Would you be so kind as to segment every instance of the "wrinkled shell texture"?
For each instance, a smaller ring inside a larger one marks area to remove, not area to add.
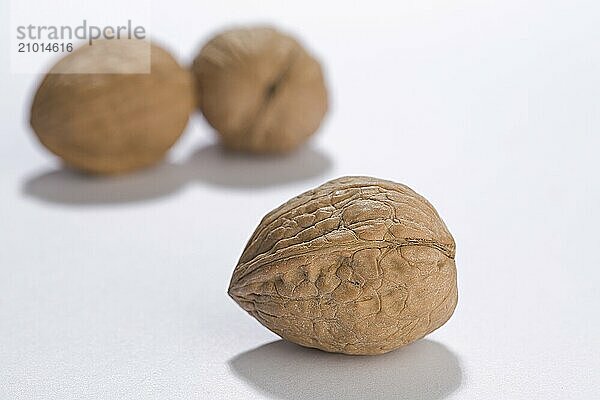
[[[293,150],[306,141],[318,128],[327,110],[328,104],[326,87],[320,65],[296,40],[271,28],[255,28],[230,30],[217,36],[204,46],[194,62],[193,69],[197,82],[201,109],[208,122],[219,132],[224,145],[235,150],[259,153],[275,153]]]
[[[67,71],[74,66],[85,64],[124,66],[131,62],[139,62],[144,55],[148,55],[148,43],[125,43],[118,40],[96,42],[91,46],[83,46],[59,61],[45,77],[37,91],[33,101],[30,118],[31,126],[43,145],[63,159],[66,164],[74,168],[93,173],[118,173],[145,167],[162,159],[166,152],[177,140],[186,127],[189,116],[194,108],[194,93],[192,75],[182,68],[168,52],[155,45],[150,46],[150,73],[96,73],[90,74],[52,73],[56,71]]]
[[[392,182],[368,177],[345,177],[328,182],[317,188],[297,196],[265,216],[250,239],[232,276],[228,293],[236,302],[266,327],[285,339],[307,347],[348,354],[382,354],[419,339],[443,325],[451,316],[457,303],[457,286],[455,262],[455,243],[444,223],[429,202],[406,186]]]

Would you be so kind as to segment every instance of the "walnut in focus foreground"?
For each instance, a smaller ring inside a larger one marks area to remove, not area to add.
[[[317,188],[297,196],[265,216],[250,239],[234,271],[228,293],[238,304],[265,326],[285,339],[304,346],[346,354],[382,354],[417,340],[443,325],[451,316],[457,303],[457,283],[455,263],[455,242],[441,218],[427,200],[404,185],[369,177],[345,177],[328,182]]]
[[[190,73],[181,67],[168,52],[156,45],[140,40],[100,40],[89,46],[85,45],[59,61],[45,77],[35,95],[31,110],[30,123],[42,144],[64,160],[66,164],[74,168],[93,173],[120,173],[148,166],[160,160],[181,135],[194,108],[193,80]],[[88,65],[99,71],[111,70],[116,73],[70,73],[84,69]],[[150,62],[149,73],[128,73],[138,69],[142,64]]]
[[[218,131],[225,146],[237,150],[260,153],[286,152],[295,149],[307,140],[318,128],[327,110],[328,102],[323,73],[319,64],[294,38],[267,27],[236,29],[219,34],[203,47],[193,64],[193,70],[197,83],[201,110],[211,125]]]

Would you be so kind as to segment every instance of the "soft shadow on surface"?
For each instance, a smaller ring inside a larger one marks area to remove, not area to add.
[[[309,146],[305,146],[292,153],[283,155],[254,155],[238,153],[229,151],[217,144],[213,144],[200,149],[191,156],[188,162],[193,164],[197,179],[214,185],[239,188],[256,188],[274,186],[307,179],[319,176],[331,168],[332,162],[326,154]]]
[[[241,354],[230,360],[228,364],[236,375],[264,394],[272,398],[293,400],[308,399],[418,399],[426,400],[443,399],[459,388],[462,380],[462,371],[457,356],[440,343],[428,340],[422,340],[387,354],[376,356],[348,356],[337,354],[331,354],[312,349],[308,349],[280,340]]]
[[[228,152],[218,145],[214,144],[200,148],[191,157],[179,164],[163,163],[154,167],[127,174],[115,176],[93,176],[82,174],[67,168],[54,169],[26,179],[22,189],[26,195],[48,202],[76,205],[139,202],[169,196],[190,183],[200,182],[226,187],[245,189],[261,188],[289,183],[319,176],[331,167],[329,156],[308,146],[286,156],[254,156]]]
[[[156,199],[172,194],[182,187],[187,177],[181,175],[180,167],[173,164],[164,163],[157,166],[134,173],[115,176],[92,176],[83,174],[67,168],[62,168],[43,173],[27,179],[23,187],[23,192],[27,195],[47,202],[69,204],[75,205],[117,203],[125,203]]]

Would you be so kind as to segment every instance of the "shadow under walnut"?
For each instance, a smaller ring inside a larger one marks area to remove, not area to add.
[[[339,399],[358,400],[371,399],[442,400],[460,388],[463,374],[458,357],[449,349],[440,343],[426,339],[405,347],[395,352],[376,357],[349,357],[344,355],[327,353],[300,347],[280,340],[259,347],[236,356],[227,363],[231,369],[239,378],[269,398],[292,400],[317,399]]]
[[[210,144],[199,148],[190,156],[179,163],[164,162],[132,174],[112,176],[92,176],[78,172],[67,167],[51,169],[26,178],[21,189],[24,195],[46,202],[79,206],[101,204],[114,204],[143,202],[164,198],[175,194],[189,185],[204,184],[225,188],[241,190],[255,190],[288,184],[314,178],[324,174],[331,168],[332,162],[329,156],[321,150],[306,146],[291,154],[284,156],[262,156],[233,153],[216,144]]]

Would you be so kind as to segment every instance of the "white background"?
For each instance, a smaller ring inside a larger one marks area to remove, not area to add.
[[[69,172],[37,143],[27,124],[28,107],[39,76],[9,74],[7,3],[2,1],[0,167],[0,399],[263,399],[341,398],[446,399],[588,399],[600,398],[600,290],[598,153],[600,120],[600,7],[597,1],[452,0],[448,1],[347,2],[139,1],[139,8],[151,8],[153,34],[186,64],[211,33],[233,23],[272,22],[301,37],[326,66],[332,108],[321,131],[307,147],[289,158],[259,159],[226,155],[214,144],[215,136],[199,115],[193,118],[186,133],[163,165],[138,174],[110,179],[89,179]],[[430,199],[456,237],[460,303],[452,320],[425,340],[381,357],[355,357],[333,355],[284,343],[241,310],[226,295],[229,278],[248,237],[264,214],[293,196],[334,177],[362,173],[405,183]],[[116,1],[103,2],[117,9]]]

